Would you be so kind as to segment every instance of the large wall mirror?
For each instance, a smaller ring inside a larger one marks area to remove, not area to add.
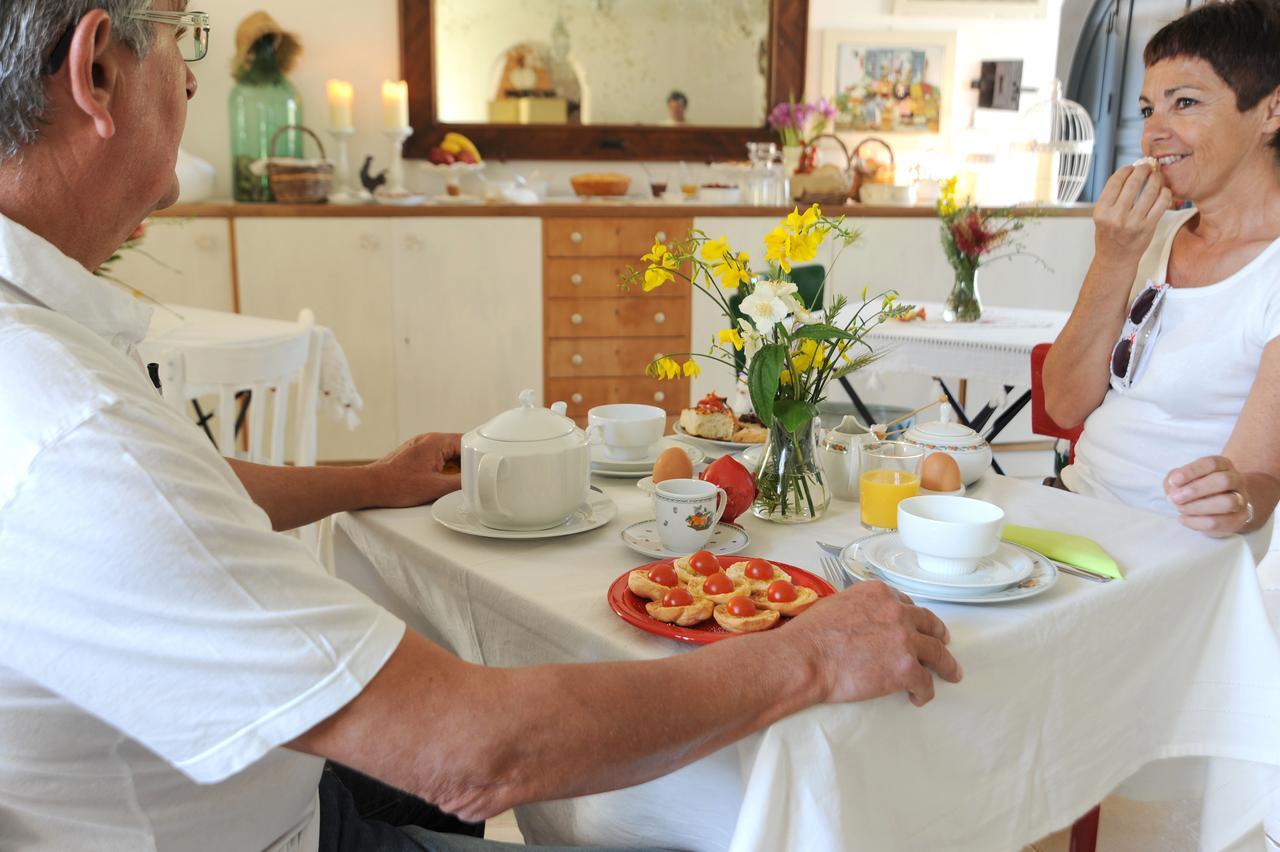
[[[448,129],[467,134],[488,157],[566,159],[743,159],[746,142],[773,138],[764,120],[773,102],[803,96],[808,0],[411,0],[401,0],[402,75],[409,83],[414,134],[407,146],[409,156],[424,157]]]

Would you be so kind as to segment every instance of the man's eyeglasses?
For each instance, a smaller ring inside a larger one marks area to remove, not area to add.
[[[189,62],[199,61],[207,55],[210,29],[210,19],[208,13],[196,12],[169,12],[148,10],[126,14],[125,18],[170,25],[177,28],[177,41],[184,61]],[[78,21],[73,21],[64,32],[52,50],[46,65],[46,73],[50,75],[57,73],[67,58]]]

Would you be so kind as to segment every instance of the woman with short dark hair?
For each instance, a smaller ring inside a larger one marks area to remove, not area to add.
[[[1044,367],[1047,412],[1062,426],[1085,425],[1073,465],[1062,472],[1062,483],[1073,491],[1176,515],[1187,526],[1214,536],[1257,530],[1267,524],[1280,498],[1280,442],[1270,434],[1280,420],[1280,227],[1280,1],[1232,0],[1200,7],[1161,29],[1147,45],[1141,103],[1144,160],[1118,170],[1108,181],[1095,208],[1095,255],[1069,321],[1054,345]],[[1173,211],[1174,199],[1191,202],[1195,207]]]

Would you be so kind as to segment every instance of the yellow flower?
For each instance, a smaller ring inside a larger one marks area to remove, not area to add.
[[[939,198],[937,204],[938,213],[943,217],[951,216],[958,212],[959,206],[956,196],[958,178],[954,176],[941,182]]]
[[[819,248],[823,241],[823,235],[817,231],[797,235],[793,238],[790,256],[791,260],[801,262],[810,261],[816,258]]]
[[[732,344],[736,350],[742,350],[744,347],[744,341],[741,334],[737,329],[730,328],[719,331],[717,335],[717,339],[720,344]]]
[[[669,379],[676,379],[680,377],[681,373],[681,366],[674,359],[664,356],[653,361],[646,369],[646,374],[651,376],[660,380]]]
[[[692,358],[684,363],[683,368],[683,376],[690,378],[695,378],[699,376],[701,372],[700,367]]]
[[[652,266],[644,273],[644,278],[643,291],[649,292],[661,286],[665,283],[674,279],[673,274],[665,268],[660,266]]]
[[[666,246],[660,242],[655,242],[649,254],[642,256],[643,260],[648,261],[652,264],[663,264],[665,259],[669,254]]]
[[[826,362],[826,351],[819,342],[814,340],[805,339],[800,341],[798,350],[792,355],[792,362],[797,370],[801,372],[806,372],[812,367],[821,368]]]
[[[799,213],[798,207],[784,220],[783,225],[790,230],[798,234],[802,234],[807,232],[816,225],[820,216],[820,210],[819,205],[815,203],[803,214]]]
[[[736,289],[741,285],[750,283],[751,274],[748,267],[749,261],[749,254],[741,253],[736,260],[726,255],[723,261],[714,267],[713,272],[720,279],[721,285],[727,289]]]
[[[779,226],[765,236],[766,254],[766,259],[777,262],[783,270],[789,273],[792,269],[790,261],[791,259],[793,235],[783,226]]]
[[[792,381],[792,376],[789,370],[783,370],[780,376],[780,380],[782,384],[787,385],[791,385]]]
[[[708,240],[704,245],[701,252],[702,259],[710,263],[715,263],[722,260],[730,250],[727,241],[727,237],[722,236],[719,240]]]

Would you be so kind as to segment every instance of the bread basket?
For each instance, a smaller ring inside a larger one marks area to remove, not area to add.
[[[867,137],[854,149],[852,157],[852,181],[849,196],[862,202],[861,189],[864,185],[878,183],[894,184],[895,158],[892,147],[885,141],[877,137]],[[888,169],[878,169],[873,165],[874,161],[863,155],[863,149],[869,145],[880,145],[888,155]]]
[[[822,134],[813,138],[806,146],[801,159],[802,163],[812,163],[819,140],[828,139],[835,141],[844,157],[844,167],[826,165],[813,168],[807,173],[797,173],[791,176],[792,197],[804,207],[816,203],[823,205],[843,205],[850,194],[853,159],[847,147],[839,137],[833,134]]]
[[[266,164],[270,188],[276,201],[280,203],[323,203],[327,201],[332,186],[335,169],[333,163],[326,159],[323,143],[313,131],[301,125],[288,125],[278,129],[272,137],[270,148],[271,155]],[[320,159],[276,158],[276,149],[279,138],[287,131],[298,131],[306,134],[315,140],[320,152]]]

